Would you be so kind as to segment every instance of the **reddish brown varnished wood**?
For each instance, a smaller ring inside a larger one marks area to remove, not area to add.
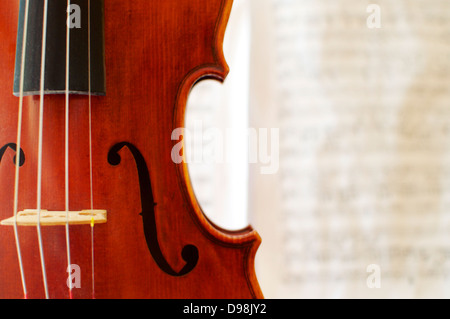
[[[188,94],[195,83],[204,78],[224,79],[229,71],[222,52],[222,43],[233,0],[106,0],[105,5],[105,43],[107,96],[92,99],[94,184],[94,208],[108,210],[108,224],[95,226],[95,289],[97,298],[262,298],[254,269],[254,258],[261,239],[251,228],[238,232],[227,232],[213,225],[205,216],[195,198],[185,164],[177,165],[172,162],[171,151],[176,142],[171,140],[172,130],[183,126]],[[155,203],[159,245],[166,260],[177,272],[186,264],[181,257],[182,248],[190,243],[199,249],[199,261],[193,271],[181,277],[171,276],[161,270],[152,258],[145,240],[141,215],[140,190],[135,161],[128,150],[121,150],[122,162],[116,167],[107,162],[108,151],[118,142],[128,142],[138,147],[148,165]],[[46,96],[45,103],[42,207],[49,210],[64,210],[64,96]],[[2,4],[0,12],[0,146],[16,142],[18,100],[12,93],[18,10],[18,1],[9,0]],[[70,109],[70,210],[89,209],[89,145],[87,96],[72,96]],[[25,98],[22,147],[26,155],[25,165],[20,169],[19,209],[36,208],[37,142],[39,97]],[[65,235],[63,226],[42,228],[50,298],[68,298]],[[0,231],[0,298],[22,298],[22,288],[12,227],[1,226]],[[19,232],[29,298],[44,298],[36,229],[21,227]],[[91,298],[90,226],[70,226],[72,263],[81,266],[81,289],[74,289],[74,298]],[[0,220],[13,215],[14,152],[8,149],[0,165]]]

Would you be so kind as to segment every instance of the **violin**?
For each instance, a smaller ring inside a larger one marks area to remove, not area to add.
[[[222,51],[222,44],[228,19],[232,8],[232,0],[19,0],[3,1],[0,11],[0,128],[0,204],[0,298],[59,299],[165,298],[169,299],[190,298],[263,298],[255,272],[254,259],[261,240],[257,232],[250,227],[239,231],[227,231],[213,224],[205,215],[196,199],[185,162],[174,162],[172,151],[177,142],[171,139],[173,130],[183,127],[189,92],[198,81],[205,79],[224,80],[229,70]]]

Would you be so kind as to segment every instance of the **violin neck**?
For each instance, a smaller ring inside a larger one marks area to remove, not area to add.
[[[45,94],[61,94],[66,92],[66,67],[67,29],[69,28],[70,35],[69,48],[69,91],[73,94],[83,94],[104,95],[106,91],[105,83],[104,38],[104,0],[70,0],[72,7],[68,8],[68,2],[61,0],[49,0],[47,14],[47,25],[45,75]],[[14,94],[18,96],[20,92],[20,83],[23,35],[26,20],[28,24],[27,30],[27,44],[25,52],[25,61],[23,91],[23,95],[38,95],[40,90],[41,56],[43,42],[42,33],[44,18],[44,0],[37,0],[29,1],[29,10],[25,18],[25,0],[20,0],[20,8],[17,41],[15,73],[14,80]],[[70,17],[68,18],[68,9]]]

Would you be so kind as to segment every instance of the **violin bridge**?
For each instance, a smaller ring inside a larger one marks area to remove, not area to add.
[[[82,225],[103,224],[107,222],[107,214],[106,210],[91,210],[73,211],[69,211],[68,216],[65,211],[53,211],[41,210],[39,221],[40,226],[63,226],[67,225],[67,221],[71,225]],[[19,212],[17,215],[17,226],[38,226],[38,211],[29,209]],[[10,226],[14,226],[16,218],[14,216],[0,222],[1,225]]]

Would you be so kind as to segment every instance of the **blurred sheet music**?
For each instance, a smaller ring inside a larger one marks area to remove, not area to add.
[[[263,177],[253,165],[250,180],[250,205],[253,225],[260,232],[263,242],[257,256],[257,272],[263,290],[267,298],[362,297],[406,298],[411,297],[450,297],[450,40],[450,2],[446,0],[376,0],[381,10],[381,28],[369,28],[367,8],[371,2],[355,0],[257,0],[252,2],[253,22],[253,44],[250,104],[250,120],[253,127],[280,127],[280,169],[277,175]],[[381,288],[374,288],[367,282],[373,279],[381,283]],[[379,279],[371,276],[378,274],[371,265],[379,266]]]

